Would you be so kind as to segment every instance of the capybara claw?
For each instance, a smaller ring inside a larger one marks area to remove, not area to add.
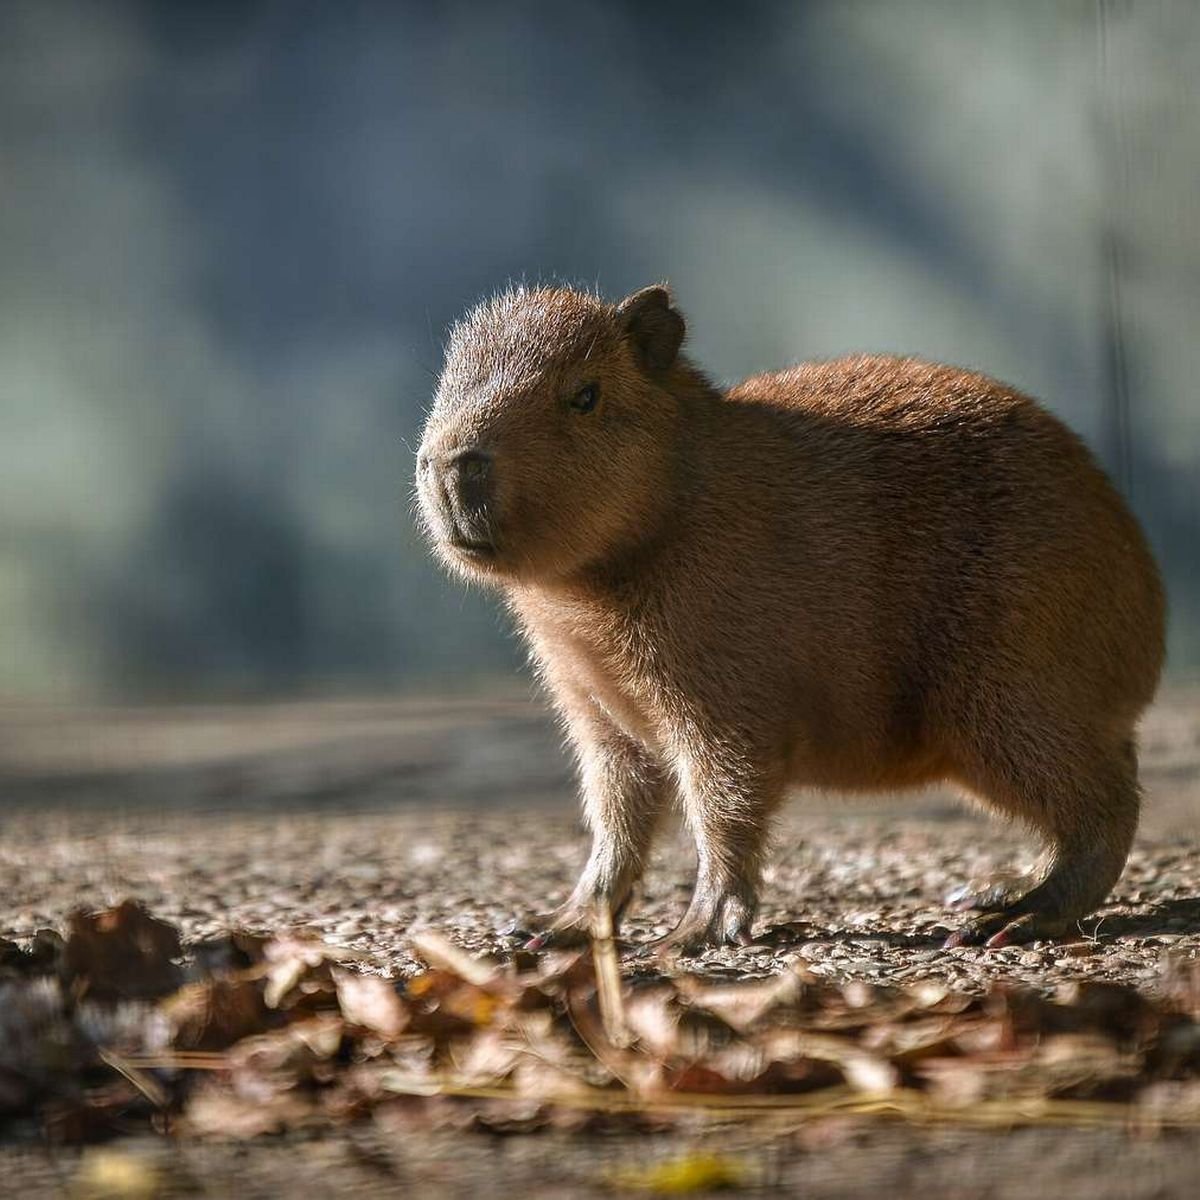
[[[949,935],[943,944],[944,949],[983,945],[998,946],[1006,944],[1003,940],[997,941],[1010,924],[1015,923],[1012,915],[1001,912],[986,913],[971,921]]]
[[[688,913],[677,927],[666,935],[651,942],[649,948],[657,954],[696,954],[707,948],[723,945],[746,946],[753,942],[750,928],[755,905],[736,895],[728,895],[718,900],[710,912],[708,905]]]
[[[1014,913],[1010,911],[985,914],[951,934],[943,944],[943,948],[948,949],[964,946],[982,945],[987,948],[994,949],[1062,936],[1068,923],[1065,919],[1038,913]]]
[[[547,949],[558,949],[584,945],[591,937],[591,920],[587,913],[573,907],[569,910],[558,910],[536,918],[529,922],[527,928],[534,931],[522,947],[525,951],[535,952]]]

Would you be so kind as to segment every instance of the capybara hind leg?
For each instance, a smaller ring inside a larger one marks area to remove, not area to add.
[[[965,884],[950,891],[945,897],[946,905],[956,911],[995,911],[1012,905],[1037,886],[1042,877],[1037,872],[999,872],[993,875],[970,880]]]
[[[1041,881],[1024,894],[974,919],[947,939],[947,947],[984,943],[994,946],[1063,936],[1077,931],[1079,921],[1103,902],[1124,868],[1136,828],[1139,805],[1135,757],[1131,746],[1123,748],[1112,763],[1095,770],[1088,782],[1067,781],[1036,810],[1028,802],[1015,810],[1028,819],[1040,814],[1050,842],[1047,871]]]
[[[665,772],[641,747],[598,715],[585,724],[579,720],[573,730],[579,752],[585,816],[593,835],[591,853],[570,898],[556,910],[532,921],[536,933],[526,946],[531,949],[584,942],[596,932],[599,909],[604,908],[614,931],[641,875],[655,830],[673,792]]]

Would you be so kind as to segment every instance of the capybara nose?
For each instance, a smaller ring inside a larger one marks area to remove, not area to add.
[[[490,455],[476,448],[467,448],[448,455],[443,461],[442,470],[443,482],[448,492],[457,499],[460,505],[469,510],[482,510],[487,504],[492,471],[492,461]]]

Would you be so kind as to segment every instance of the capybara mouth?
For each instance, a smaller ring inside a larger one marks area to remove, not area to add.
[[[474,558],[491,559],[496,557],[497,551],[494,543],[469,539],[455,535],[447,539],[450,546],[455,550]]]
[[[427,507],[436,539],[441,545],[477,562],[496,558],[497,548],[492,535],[491,524],[486,513],[463,505],[441,482],[427,499]]]
[[[451,503],[445,514],[447,519],[444,540],[454,550],[475,559],[489,559],[496,557],[497,549],[489,521],[484,514],[476,512],[464,512]]]

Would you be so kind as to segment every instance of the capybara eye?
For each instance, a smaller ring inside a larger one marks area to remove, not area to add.
[[[598,403],[599,395],[598,386],[594,383],[581,388],[570,400],[570,408],[579,413],[587,413],[593,411]]]

